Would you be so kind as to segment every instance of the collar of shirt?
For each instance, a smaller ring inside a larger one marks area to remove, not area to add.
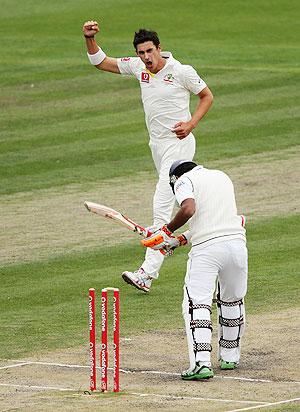
[[[164,67],[160,70],[160,72],[162,71],[173,63],[174,63],[174,59],[171,52],[166,51],[162,51],[160,54],[162,55],[160,56],[166,59],[166,63]]]
[[[160,56],[168,60],[167,61],[167,62],[173,59],[174,61],[174,59],[171,52],[165,51],[161,51]]]

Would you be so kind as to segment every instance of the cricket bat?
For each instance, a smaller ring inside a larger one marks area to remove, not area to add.
[[[108,219],[112,220],[118,224],[123,226],[132,231],[135,232],[144,237],[147,237],[153,235],[150,231],[140,225],[136,223],[132,220],[118,211],[104,205],[88,201],[85,201],[84,204],[88,211],[96,214]]]

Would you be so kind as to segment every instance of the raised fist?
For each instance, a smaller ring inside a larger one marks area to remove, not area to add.
[[[98,33],[99,31],[99,26],[97,21],[88,21],[84,23],[83,28],[83,32],[84,36],[88,37],[92,37]]]

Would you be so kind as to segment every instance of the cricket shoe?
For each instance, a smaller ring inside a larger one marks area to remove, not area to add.
[[[141,268],[137,269],[139,270],[133,272],[127,271],[126,271],[122,273],[122,277],[124,281],[140,290],[144,291],[145,292],[149,292],[153,278],[152,278],[146,274],[144,270]]]
[[[213,371],[209,366],[203,365],[201,366],[199,362],[196,362],[196,366],[192,369],[191,368],[186,371],[182,372],[181,377],[184,380],[205,380],[213,377],[214,376]]]
[[[224,361],[222,358],[220,361],[220,368],[223,370],[232,370],[236,368],[238,364],[237,362],[232,362]]]

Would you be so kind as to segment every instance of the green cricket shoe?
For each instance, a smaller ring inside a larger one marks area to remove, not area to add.
[[[189,369],[186,371],[182,372],[181,377],[184,380],[203,380],[211,378],[214,376],[213,372],[211,368],[205,365],[201,366],[196,361],[196,365],[194,369]]]
[[[228,362],[221,359],[220,362],[220,366],[221,370],[232,370],[236,368],[237,367],[237,363],[235,362]]]

